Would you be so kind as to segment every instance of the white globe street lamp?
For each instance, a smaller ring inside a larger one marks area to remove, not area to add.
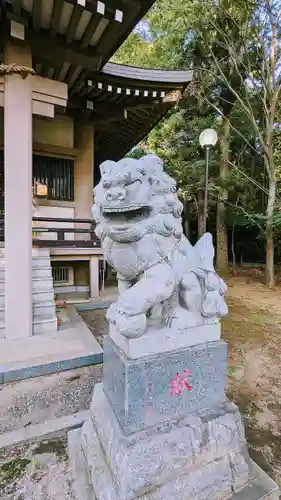
[[[199,137],[199,143],[201,147],[205,150],[205,181],[204,204],[204,234],[206,231],[207,224],[208,206],[208,186],[209,164],[209,157],[210,149],[216,145],[218,138],[217,132],[213,129],[209,128],[204,130]]]
[[[200,134],[199,139],[200,146],[203,148],[209,147],[210,148],[215,146],[218,140],[218,136],[216,131],[215,130],[210,128],[211,129],[206,129]]]

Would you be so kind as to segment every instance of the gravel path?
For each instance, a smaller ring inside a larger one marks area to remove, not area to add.
[[[89,408],[94,384],[102,381],[102,364],[88,367],[30,379],[8,384],[0,388],[0,434],[8,431],[13,430],[26,426],[43,422],[49,419],[81,411]],[[106,309],[99,309],[80,313],[82,317],[99,343],[102,345],[104,336],[108,331],[108,323],[106,319]]]
[[[97,310],[92,310],[80,312],[79,313],[86,324],[94,336],[101,346],[103,346],[103,340],[104,336],[108,334],[108,322],[106,318],[107,309],[95,309]]]
[[[8,384],[0,388],[0,433],[2,433],[40,423],[50,419],[88,409],[90,404],[94,385],[102,380],[102,364],[88,367],[30,379]],[[59,439],[27,444],[0,450],[0,500],[73,500],[70,484],[70,476],[68,468],[66,439]],[[100,309],[81,313],[82,317],[99,343],[102,345],[104,336],[108,331],[108,323],[106,319],[106,309]]]
[[[0,496],[1,500],[74,500],[71,490],[70,481],[70,476],[68,468],[67,447],[66,438],[62,438],[14,447],[1,450],[0,461]]]
[[[41,423],[52,418],[70,414],[89,408],[94,384],[102,381],[102,364],[64,372],[56,374],[30,379],[8,384],[0,389],[0,433],[2,433],[33,424]]]

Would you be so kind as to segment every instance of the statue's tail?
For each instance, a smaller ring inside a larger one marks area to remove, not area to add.
[[[179,250],[184,254],[188,261],[190,269],[198,269],[210,271],[214,271],[214,264],[213,264],[215,252],[214,249],[212,235],[209,233],[205,233],[198,241],[194,246],[191,244],[187,238],[183,236]]]
[[[226,316],[228,312],[228,309],[224,299],[224,295],[227,289],[226,283],[219,277],[214,268],[214,261],[215,253],[212,235],[209,233],[205,233],[198,241],[193,248],[196,256],[196,262],[197,268],[195,272],[203,281],[203,297],[201,313],[204,317],[209,318],[215,317],[220,318]]]
[[[213,238],[211,233],[205,233],[198,241],[193,248],[195,253],[197,262],[196,267],[203,269],[207,271],[214,271],[214,260],[215,252],[213,244]]]

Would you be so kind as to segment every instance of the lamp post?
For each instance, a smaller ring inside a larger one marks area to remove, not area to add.
[[[209,157],[210,149],[215,146],[218,140],[218,136],[216,130],[209,128],[211,129],[206,129],[200,134],[199,139],[199,143],[201,147],[205,150],[205,181],[204,204],[204,234],[206,231],[207,224],[208,206],[208,187],[209,165]]]

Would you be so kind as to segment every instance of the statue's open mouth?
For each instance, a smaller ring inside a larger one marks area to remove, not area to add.
[[[109,222],[115,225],[119,226],[123,224],[125,225],[132,224],[139,222],[144,219],[148,218],[151,212],[151,208],[147,206],[140,206],[136,207],[123,207],[121,208],[103,207],[102,212],[103,217]]]

